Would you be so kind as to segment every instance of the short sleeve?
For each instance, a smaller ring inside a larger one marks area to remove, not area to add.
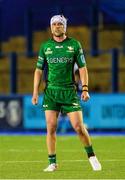
[[[39,53],[37,61],[36,68],[43,70],[45,65],[45,60],[44,47],[42,44],[39,51]]]
[[[86,62],[85,59],[83,52],[83,50],[81,45],[78,41],[77,43],[76,52],[76,62],[79,68],[84,67],[86,66]]]

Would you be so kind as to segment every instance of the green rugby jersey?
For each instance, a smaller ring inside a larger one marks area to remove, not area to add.
[[[73,38],[68,38],[68,37],[62,42],[56,42],[55,40],[51,39],[47,41],[43,44],[41,45],[38,58],[37,64],[37,68],[44,70],[45,64],[47,64],[48,69],[48,73],[47,86],[49,87],[56,88],[60,88],[58,87],[64,88],[73,87],[75,83],[74,78],[74,66],[75,62],[77,64],[79,68],[86,66],[86,64],[83,52],[81,45],[78,41]]]

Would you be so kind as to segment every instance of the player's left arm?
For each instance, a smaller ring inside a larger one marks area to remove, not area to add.
[[[80,78],[82,85],[82,90],[81,99],[85,101],[89,100],[90,98],[88,91],[88,74],[87,67],[85,66],[80,68],[79,69]]]
[[[90,97],[88,91],[88,73],[86,65],[86,63],[82,47],[80,43],[78,41],[77,45],[76,56],[76,62],[79,68],[80,79],[82,84],[82,91],[81,98],[82,100],[87,101]]]

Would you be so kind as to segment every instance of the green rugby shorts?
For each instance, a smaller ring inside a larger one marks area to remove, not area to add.
[[[63,113],[67,113],[77,111],[81,111],[80,100],[80,98],[79,98],[75,89],[68,89],[64,90],[56,89],[46,88],[44,94],[43,102],[42,106],[44,110],[52,110],[59,111]]]

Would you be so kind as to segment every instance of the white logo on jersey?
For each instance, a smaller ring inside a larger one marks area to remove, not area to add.
[[[55,48],[63,48],[63,46],[55,46]]]
[[[79,108],[81,106],[77,103],[72,103],[74,109],[75,108]]]
[[[80,57],[83,64],[84,62],[85,64],[85,59],[83,53]]]
[[[47,48],[47,51],[51,51],[51,48]]]
[[[39,56],[38,55],[38,59],[42,61],[45,59],[43,58]]]
[[[83,55],[83,49],[79,49],[79,53],[82,53]]]
[[[53,50],[52,52],[51,48],[47,48],[45,52],[45,54],[52,54]]]
[[[74,48],[70,46],[66,47],[68,48],[67,52],[74,52]]]
[[[73,104],[74,106],[78,106],[80,104],[74,103]]]
[[[70,46],[68,46],[68,50],[72,51],[73,49],[74,51],[74,48]]]
[[[43,107],[48,107],[48,105],[43,105]]]

